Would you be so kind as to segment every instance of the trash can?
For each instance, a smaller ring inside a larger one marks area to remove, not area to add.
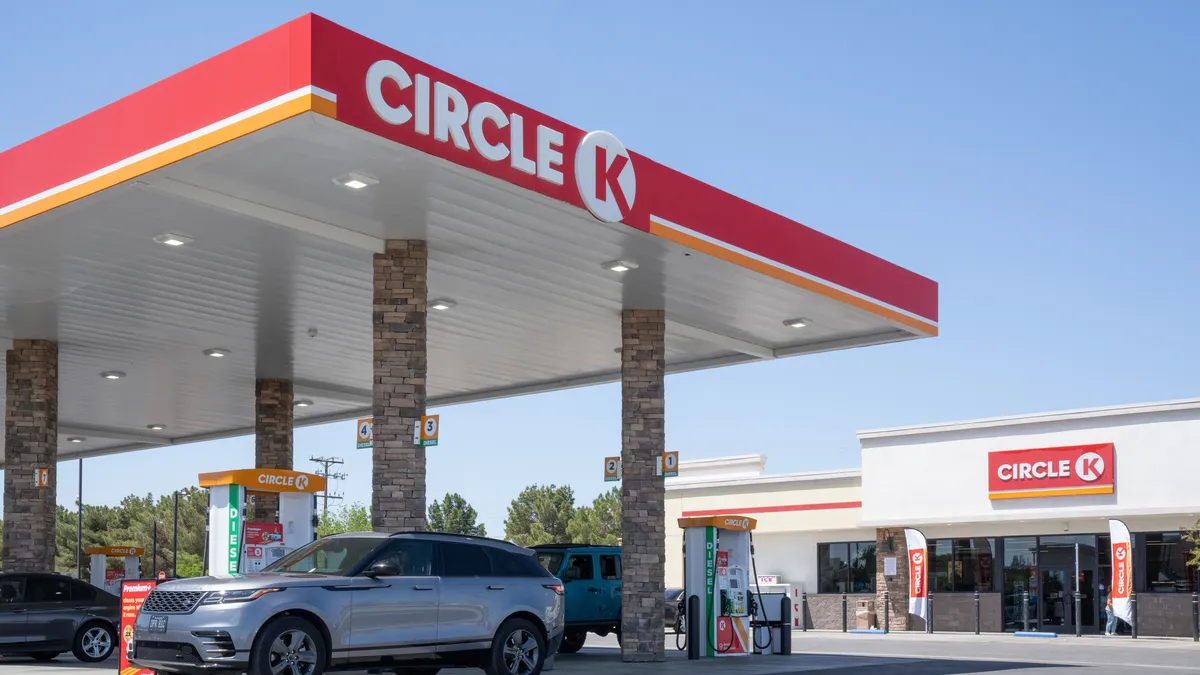
[[[875,603],[874,599],[863,599],[855,600],[855,628],[861,630],[870,629],[875,627],[876,620]]]

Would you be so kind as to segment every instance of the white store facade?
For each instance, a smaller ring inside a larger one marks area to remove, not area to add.
[[[1082,633],[1093,633],[1103,626],[1103,602],[1110,575],[1108,518],[1122,519],[1132,531],[1139,634],[1191,636],[1191,593],[1196,590],[1196,570],[1185,565],[1190,550],[1184,533],[1195,526],[1200,510],[1200,399],[1037,414],[861,432],[862,469],[773,475],[766,471],[767,457],[756,455],[682,462],[678,478],[667,479],[667,585],[682,584],[682,532],[674,527],[678,517],[731,514],[754,516],[759,521],[754,536],[757,574],[807,596],[806,621],[810,627],[840,629],[843,592],[852,599],[873,598],[881,610],[884,586],[891,590],[892,628],[923,628],[919,618],[909,622],[901,604],[907,588],[907,557],[903,552],[903,528],[920,528],[929,542],[929,580],[935,630],[974,630],[973,594],[980,592],[983,631],[1017,630],[1024,627],[1023,595],[1028,591],[1031,628],[1056,632],[1075,632],[1073,592],[1078,585]],[[897,575],[885,578],[882,559],[898,557]]]

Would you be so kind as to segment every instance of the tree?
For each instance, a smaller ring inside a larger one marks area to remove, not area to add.
[[[456,493],[448,493],[441,502],[434,500],[428,509],[428,528],[432,531],[481,536],[486,536],[485,526],[477,523],[477,512],[462,496]]]
[[[521,546],[531,546],[548,543],[558,543],[567,541],[567,527],[574,513],[573,490],[568,486],[535,486],[526,487],[510,505],[505,523],[505,538]]]
[[[360,503],[355,503],[350,505],[342,505],[330,510],[327,517],[319,523],[317,532],[318,536],[324,536],[349,532],[363,532],[372,530],[372,523],[370,515],[366,507]]]
[[[621,541],[621,491],[619,487],[615,487],[596,497],[591,506],[586,506],[576,509],[568,525],[567,533],[571,542],[585,544],[593,544],[615,546]]]
[[[181,551],[178,558],[178,566],[177,575],[181,578],[188,578],[201,576],[203,569],[203,562],[200,555],[192,553]]]
[[[1193,568],[1193,575],[1200,569],[1200,520],[1195,525],[1192,530],[1185,532],[1182,539],[1192,545],[1186,555],[1188,556],[1187,566]]]

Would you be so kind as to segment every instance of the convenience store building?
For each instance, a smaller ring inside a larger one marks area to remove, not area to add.
[[[682,536],[670,526],[676,517],[732,513],[756,516],[757,574],[807,597],[806,621],[810,628],[841,629],[841,594],[847,594],[851,612],[857,599],[870,598],[881,612],[884,589],[889,591],[892,629],[924,629],[923,621],[907,615],[908,568],[903,529],[919,528],[929,540],[929,580],[936,631],[974,630],[973,592],[980,591],[982,631],[1017,631],[1023,626],[1022,595],[1029,591],[1032,628],[1053,632],[1075,633],[1072,602],[1077,544],[1083,633],[1096,633],[1103,627],[1103,601],[1110,569],[1107,519],[1120,518],[1134,534],[1134,576],[1140,635],[1191,636],[1191,593],[1196,590],[1196,570],[1186,565],[1190,550],[1185,533],[1196,524],[1200,501],[1194,482],[1200,473],[1200,398],[860,432],[863,469],[774,475],[765,472],[766,456],[757,455],[685,462],[667,486],[668,546],[667,585],[680,585]]]

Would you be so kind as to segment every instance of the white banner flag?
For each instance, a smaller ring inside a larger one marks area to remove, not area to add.
[[[1126,525],[1121,520],[1109,519],[1111,545],[1112,576],[1109,594],[1113,604],[1113,613],[1128,624],[1133,625],[1133,618],[1131,596],[1133,577],[1133,551],[1130,533]]]
[[[925,536],[917,529],[905,529],[905,534],[908,552],[909,564],[909,613],[916,615],[928,621],[929,617],[927,582],[928,552]]]

